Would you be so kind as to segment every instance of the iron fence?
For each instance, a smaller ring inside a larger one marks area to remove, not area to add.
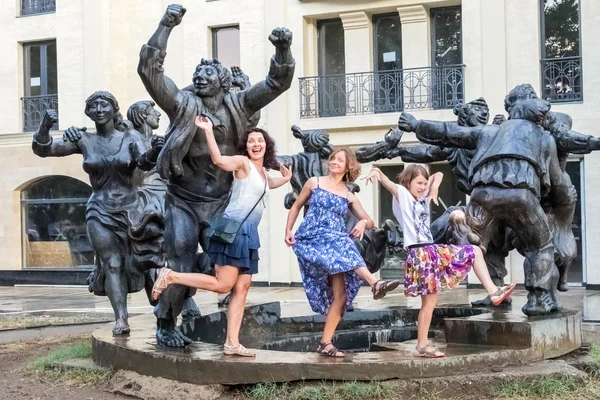
[[[582,62],[581,57],[563,57],[565,58],[541,59],[542,93],[543,98],[553,103],[583,101],[582,84]]]
[[[44,13],[55,12],[56,8],[56,0],[21,0],[21,15],[31,15]]]
[[[58,99],[57,95],[47,95],[43,96],[37,96],[23,97],[23,132],[32,132],[37,130],[47,109],[51,109],[58,110]],[[57,130],[59,124],[55,124],[52,129]]]
[[[300,118],[308,118],[395,112],[414,109],[439,109],[452,108],[458,102],[464,100],[464,65],[450,65],[452,66],[414,68],[384,71],[308,77],[300,78]]]

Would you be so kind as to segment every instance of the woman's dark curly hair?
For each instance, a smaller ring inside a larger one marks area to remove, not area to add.
[[[243,155],[249,157],[247,149],[247,144],[248,138],[250,133],[257,132],[262,134],[266,144],[263,166],[268,170],[273,169],[279,169],[279,164],[276,159],[276,146],[274,141],[266,131],[262,129],[258,128],[251,128],[244,134],[239,143],[238,154]]]

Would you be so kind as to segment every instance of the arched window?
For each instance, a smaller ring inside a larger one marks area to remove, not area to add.
[[[69,268],[93,265],[93,253],[87,235],[85,224],[85,214],[86,204],[92,192],[91,187],[85,183],[73,178],[64,176],[50,176],[33,182],[21,191],[21,204],[23,232],[23,268]]]

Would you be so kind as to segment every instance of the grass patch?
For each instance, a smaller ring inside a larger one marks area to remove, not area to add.
[[[598,344],[592,344],[589,355],[593,362],[592,366],[590,371],[587,371],[592,377],[596,379],[600,378],[600,345]]]
[[[9,315],[11,316],[3,315],[0,318],[0,330],[5,329],[20,329],[52,325],[64,325],[85,323],[94,322],[103,322],[109,320],[105,317],[101,316],[76,315],[62,316],[32,315]]]
[[[303,383],[292,385],[287,383],[279,384],[270,382],[249,386],[246,388],[244,393],[246,397],[254,400],[364,400],[389,399],[393,391],[388,387],[379,382],[346,382],[342,383],[333,381],[335,382],[323,382],[319,384],[311,383]]]
[[[67,385],[74,386],[80,386],[91,385],[98,386],[107,383],[114,373],[109,369],[98,369],[78,368],[62,366],[59,364],[65,361],[76,359],[86,359],[91,358],[91,343],[90,339],[84,339],[65,346],[60,347],[53,350],[49,353],[32,361],[27,367],[26,372],[48,382],[60,382]]]
[[[542,398],[560,395],[566,395],[576,391],[579,387],[571,377],[558,378],[548,377],[541,377],[531,381],[517,380],[513,380],[500,383],[497,389],[497,396],[503,398],[525,398],[529,397],[536,398],[543,396]]]

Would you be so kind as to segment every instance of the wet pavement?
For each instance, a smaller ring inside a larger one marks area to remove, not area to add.
[[[18,286],[16,287],[0,287],[0,319],[3,314],[12,314],[50,313],[57,315],[75,313],[99,313],[109,315],[113,312],[107,297],[95,296],[88,292],[87,287],[60,287]],[[251,287],[248,297],[248,305],[253,305],[280,300],[282,306],[282,317],[312,314],[302,288],[275,288]],[[600,291],[587,290],[580,288],[573,288],[561,296],[564,308],[576,310],[582,312],[583,322],[600,322]],[[369,288],[362,287],[354,303],[355,307],[362,309],[375,309],[394,306],[420,308],[420,298],[408,298],[404,296],[401,288],[387,295],[385,299],[377,301],[372,299]],[[452,291],[440,294],[437,306],[454,305],[466,305],[485,296],[484,290],[459,288]],[[130,315],[151,314],[154,308],[149,304],[144,291],[128,295],[128,307]],[[217,309],[216,304],[219,297],[215,294],[207,292],[200,292],[193,297],[203,313],[212,312]],[[513,296],[513,310],[519,311],[526,300],[526,290],[517,290]]]

